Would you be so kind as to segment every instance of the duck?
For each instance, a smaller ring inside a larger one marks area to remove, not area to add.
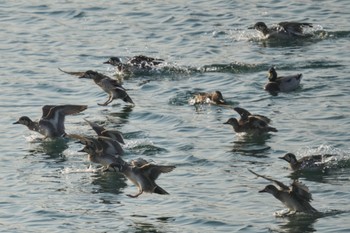
[[[271,67],[268,71],[269,75],[268,78],[268,82],[264,87],[265,90],[273,93],[276,92],[289,92],[294,90],[298,88],[300,84],[302,78],[302,74],[301,73],[293,75],[287,76],[278,76],[276,71],[274,67]]]
[[[256,115],[252,114],[246,110],[242,108],[238,107],[233,108],[242,117],[238,120],[235,118],[230,118],[225,122],[222,124],[227,124],[231,125],[236,133],[240,133],[244,132],[250,134],[260,134],[270,132],[277,132],[279,131],[275,128],[268,125],[271,121],[270,119],[264,116],[256,114]]]
[[[282,202],[288,209],[287,215],[293,214],[299,212],[310,214],[319,213],[315,208],[311,206],[310,202],[313,200],[312,195],[309,190],[308,187],[297,180],[294,180],[290,186],[288,186],[279,181],[270,178],[263,175],[260,175],[249,169],[248,170],[252,173],[257,176],[265,179],[274,183],[276,185],[268,185],[263,189],[258,192],[263,194],[264,192],[272,194],[275,198]]]
[[[174,166],[158,165],[150,163],[145,160],[138,160],[137,163],[132,163],[132,164],[125,162],[122,158],[118,157],[118,162],[116,167],[120,173],[121,173],[135,185],[136,185],[138,189],[138,193],[134,194],[135,195],[129,194],[126,195],[132,198],[135,198],[139,196],[144,192],[150,193],[154,193],[164,195],[170,194],[154,182],[161,173],[168,173],[172,171],[177,167]]]
[[[226,104],[226,102],[223,97],[222,93],[219,91],[215,91],[210,93],[204,92],[198,93],[194,95],[192,99],[189,100],[190,104],[202,104],[207,103],[220,105],[221,104]]]
[[[269,28],[264,22],[258,22],[252,27],[247,28],[250,29],[255,29],[262,33],[264,35],[264,39],[268,39],[272,38],[279,39],[303,38],[311,36],[304,33],[304,28],[309,27],[309,28],[314,26],[310,23],[288,22],[281,22],[276,25]]]
[[[106,106],[110,103],[115,99],[121,99],[125,102],[130,104],[135,105],[133,101],[126,91],[126,90],[118,81],[111,78],[103,74],[96,71],[90,70],[89,70],[85,72],[71,72],[65,71],[59,68],[59,70],[65,73],[73,75],[79,76],[79,79],[91,79],[100,87],[107,93],[109,94],[109,96],[108,100],[104,103],[98,103],[98,105],[102,106]]]
[[[125,144],[123,137],[121,132],[117,130],[109,130],[104,128],[104,127],[90,121],[86,119],[84,119],[91,127],[97,134],[98,136],[102,136],[111,138],[122,144]]]
[[[87,105],[44,105],[42,108],[42,115],[39,121],[33,121],[27,116],[22,116],[15,122],[12,124],[21,124],[27,126],[29,130],[37,132],[46,137],[43,138],[52,138],[65,137],[66,135],[64,123],[66,115],[70,115],[77,114],[87,109]]]
[[[85,136],[74,134],[69,134],[68,137],[79,140],[80,143],[87,146],[91,146],[102,153],[115,155],[116,154],[121,156],[125,153],[122,147],[119,143],[119,142],[109,137],[101,136],[93,137],[89,136]]]
[[[84,152],[88,154],[88,160],[93,163],[101,164],[105,170],[102,171],[107,171],[111,169],[117,171],[115,168],[118,162],[117,158],[123,155],[124,151],[118,142],[110,138],[101,136],[95,137],[91,137],[83,136],[75,134],[69,134],[68,137],[79,140],[78,142],[84,145],[84,148],[77,152]]]
[[[296,158],[295,154],[291,153],[287,153],[282,157],[277,157],[280,159],[287,161],[289,164],[291,169],[294,171],[306,169],[312,169],[323,168],[323,163],[325,158],[330,158],[334,156],[335,155],[330,154],[318,155],[312,155],[303,157],[299,159]]]
[[[102,63],[107,64],[109,64],[116,67],[119,72],[122,72],[133,73],[139,69],[144,70],[150,70],[164,62],[164,60],[162,59],[155,58],[142,55],[138,55],[133,57],[129,59],[124,63],[123,63],[121,58],[117,57],[111,57],[106,61]]]

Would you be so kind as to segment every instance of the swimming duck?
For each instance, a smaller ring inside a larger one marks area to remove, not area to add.
[[[311,214],[312,213],[317,213],[318,211],[309,204],[312,200],[312,196],[307,186],[296,180],[294,180],[290,187],[278,181],[256,173],[248,169],[252,173],[257,176],[265,179],[272,182],[279,187],[272,185],[268,185],[263,189],[259,191],[260,193],[265,192],[269,193],[279,200],[289,209],[287,214],[292,214],[298,212],[302,212]]]
[[[282,76],[278,77],[277,73],[274,67],[271,67],[268,72],[269,72],[269,77],[268,75],[269,82],[265,85],[264,89],[267,91],[272,92],[279,92],[279,91],[283,92],[287,92],[292,91],[298,88],[300,84],[302,76],[302,74],[299,74],[287,76]]]
[[[258,134],[270,132],[275,132],[279,131],[276,128],[269,126],[270,119],[264,116],[260,115],[254,115],[242,108],[236,107],[233,109],[238,112],[241,117],[238,121],[236,118],[230,118],[223,124],[228,124],[232,126],[235,132],[238,133],[245,132],[251,134]]]
[[[170,194],[155,183],[155,181],[161,173],[167,173],[172,171],[176,166],[169,166],[157,165],[147,162],[146,160],[138,161],[138,163],[129,164],[119,157],[118,159],[119,161],[118,166],[116,166],[120,172],[134,184],[138,187],[138,193],[134,195],[128,194],[127,196],[134,198],[138,197],[140,195],[144,192],[162,194]]]
[[[291,153],[288,153],[283,156],[284,157],[279,157],[279,159],[282,159],[288,162],[292,170],[296,171],[297,170],[307,169],[318,168],[323,168],[322,163],[323,163],[325,158],[330,158],[334,156],[335,155],[330,154],[318,155],[312,155],[303,157],[299,159],[296,158],[295,154]]]
[[[149,57],[143,55],[139,55],[133,57],[126,61],[126,63],[123,63],[121,58],[117,57],[111,57],[103,64],[109,64],[115,66],[118,70],[120,72],[124,72],[126,71],[130,73],[135,73],[132,71],[138,71],[134,69],[136,69],[149,70],[163,63],[165,61],[162,59],[160,59]]]
[[[201,104],[205,103],[216,104],[225,104],[226,102],[223,97],[222,93],[219,91],[213,91],[215,92],[208,93],[204,93],[204,92],[196,94],[194,96],[189,102],[192,104]]]
[[[98,136],[102,136],[112,138],[112,139],[117,141],[122,144],[125,144],[123,137],[121,132],[116,130],[108,130],[101,126],[95,123],[91,122],[86,119],[84,119],[91,127],[97,134]]]
[[[266,24],[263,22],[257,22],[253,27],[249,27],[249,29],[255,29],[259,31],[264,35],[265,39],[271,38],[282,39],[299,38],[306,37],[310,36],[305,34],[303,29],[306,27],[313,27],[311,23],[288,22],[281,22],[279,23],[275,26],[268,28]]]
[[[71,115],[79,113],[87,109],[87,105],[46,105],[42,107],[42,118],[38,121],[32,121],[29,117],[25,116],[20,117],[18,121],[17,121],[12,124],[22,124],[28,127],[30,130],[35,131],[45,136],[45,138],[49,137],[50,138],[62,137],[66,136],[64,124],[66,114],[67,115]]]
[[[106,102],[102,104],[98,103],[98,105],[103,106],[105,106],[112,102],[115,99],[121,99],[125,102],[130,103],[134,105],[134,103],[126,91],[118,81],[111,78],[105,75],[95,71],[89,70],[85,72],[69,72],[62,70],[59,67],[59,70],[65,73],[78,76],[81,78],[91,79],[100,87],[107,93],[109,94],[109,98]]]

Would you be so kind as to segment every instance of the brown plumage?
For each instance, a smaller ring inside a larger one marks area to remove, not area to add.
[[[204,92],[195,94],[193,98],[190,102],[194,104],[202,104],[206,103],[217,104],[226,104],[226,102],[223,97],[222,93],[219,91],[215,91],[210,93],[206,93]]]
[[[279,131],[276,128],[269,126],[270,119],[264,116],[260,115],[255,115],[242,108],[237,107],[233,109],[240,114],[241,118],[238,120],[235,118],[231,118],[227,120],[224,124],[227,124],[231,125],[236,133],[240,133],[243,132],[251,134],[259,134],[269,132],[275,132]]]

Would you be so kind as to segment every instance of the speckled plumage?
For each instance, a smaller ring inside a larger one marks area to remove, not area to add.
[[[295,170],[312,169],[323,168],[323,161],[325,158],[329,158],[333,156],[335,156],[330,154],[318,155],[312,155],[303,157],[299,159],[297,159],[295,155],[292,153],[288,153],[283,156],[284,157],[279,157],[279,159],[282,159],[288,162],[292,170],[297,171]]]
[[[308,37],[308,35],[304,34],[304,28],[307,27],[313,27],[312,24],[308,23],[290,22],[281,22],[276,25],[269,28],[264,22],[257,22],[253,27],[249,27],[249,29],[255,29],[259,31],[263,34],[265,39],[275,38],[276,39],[284,39],[299,38]]]
[[[226,102],[223,97],[222,93],[219,91],[215,91],[209,93],[203,92],[195,94],[191,100],[190,99],[190,103],[195,104],[202,104],[206,103],[215,104],[226,104]]]

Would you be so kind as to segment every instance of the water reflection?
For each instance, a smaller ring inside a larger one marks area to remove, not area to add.
[[[136,218],[134,219],[133,219],[135,231],[134,232],[142,233],[145,232],[155,232],[159,233],[164,232],[168,232],[171,230],[169,229],[160,229],[160,226],[163,224],[168,224],[168,223],[173,221],[174,219],[171,217],[162,217],[156,218],[156,220],[159,224],[156,225],[148,222],[146,222],[147,218],[147,216],[135,215],[130,216]],[[144,221],[140,221],[142,220],[139,218],[144,218]],[[135,219],[138,218],[140,219]]]
[[[280,232],[297,233],[303,232],[306,233],[311,232],[315,232],[314,224],[319,217],[319,216],[300,214],[296,214],[296,215],[284,218],[288,221],[284,224],[282,224],[279,226],[281,230]]]
[[[121,111],[117,112],[109,112],[108,115],[110,116],[109,119],[109,120],[114,121],[114,118],[118,118],[118,123],[123,124],[127,124],[128,122],[128,118],[129,118],[134,106],[130,105],[124,105]]]
[[[237,152],[247,156],[260,157],[267,157],[265,152],[271,148],[270,146],[266,145],[266,141],[270,139],[272,135],[268,134],[257,135],[241,134],[235,134],[237,135],[236,139],[233,143],[232,153],[233,152]]]
[[[68,148],[67,144],[68,140],[64,138],[58,138],[56,139],[51,139],[40,141],[35,148],[29,150],[30,154],[34,156],[38,154],[43,154],[48,155],[49,159],[54,159],[59,161],[62,162],[66,160],[65,156],[63,155],[63,151],[67,149]]]
[[[121,174],[117,172],[100,172],[102,173],[98,173],[94,174],[94,179],[92,182],[93,185],[95,185],[99,186],[99,189],[95,189],[93,193],[109,193],[118,194],[122,193],[122,190],[127,186],[125,177]]]

